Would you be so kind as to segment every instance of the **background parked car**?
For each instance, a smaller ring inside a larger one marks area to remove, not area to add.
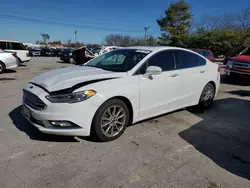
[[[103,47],[95,47],[97,48],[92,48],[91,51],[94,55],[99,55],[99,54]]]
[[[72,56],[74,61],[73,63],[78,65],[79,64],[83,64],[94,58],[96,56],[85,46],[84,46],[80,48],[75,50],[72,52]]]
[[[0,74],[4,72],[5,69],[13,69],[19,66],[20,62],[20,61],[17,57],[16,52],[7,52],[3,50],[0,50]]]
[[[245,49],[238,55],[233,57],[228,58],[228,60],[226,66],[225,72],[228,77],[228,78],[234,76],[250,77],[250,47],[249,47]]]
[[[60,60],[61,60],[66,63],[73,63],[74,60],[72,56],[73,49],[65,49],[61,51],[60,56]]]
[[[53,49],[49,48],[44,48],[42,49],[41,50],[41,56],[53,57],[55,54]]]
[[[35,48],[28,48],[29,52],[29,55],[32,57],[37,56],[41,56],[41,49]]]
[[[92,53],[96,56],[97,56],[110,51],[116,49],[120,48],[116,46],[103,46],[105,47],[100,47],[92,49]]]
[[[29,51],[27,49],[21,42],[16,41],[0,40],[0,49],[7,51],[14,52],[16,52],[17,56],[20,60],[22,62],[26,62],[30,61]]]
[[[215,62],[215,58],[213,53],[209,50],[203,49],[191,49],[194,51],[200,54],[208,59],[213,62]]]

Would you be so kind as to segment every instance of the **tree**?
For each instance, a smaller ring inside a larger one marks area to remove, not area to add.
[[[235,51],[240,51],[240,49],[244,49],[245,47],[249,46],[250,42],[250,9],[246,9],[238,13],[232,13],[224,14],[220,16],[211,16],[207,15],[203,17],[202,22],[198,27],[195,32],[191,33],[189,36],[188,47],[193,48],[204,48],[212,50],[215,54],[219,55],[223,54],[224,55],[228,55]]]
[[[45,44],[47,44],[47,40],[51,39],[50,38],[49,34],[46,33],[42,34],[43,33],[40,34]]]
[[[66,42],[67,45],[70,46],[72,40],[70,39],[69,38]]]
[[[165,16],[157,20],[158,25],[160,26],[161,31],[162,33],[160,38],[159,36],[159,44],[164,45],[168,45],[184,47],[186,46],[186,42],[188,38],[189,30],[190,27],[192,22],[192,15],[190,12],[190,7],[184,0],[180,0],[175,3],[171,3],[169,7],[165,12]]]
[[[122,35],[116,34],[111,34],[107,36],[104,38],[104,45],[115,46],[120,46],[122,45],[123,37]]]
[[[125,36],[118,34],[110,34],[104,38],[104,40],[103,44],[106,45],[111,46],[109,45],[120,46],[126,47],[127,46],[132,46],[145,45],[145,39],[141,37],[133,37],[129,35],[123,35]],[[151,45],[152,46],[157,45],[157,41],[153,36],[149,36],[147,40],[147,45]]]

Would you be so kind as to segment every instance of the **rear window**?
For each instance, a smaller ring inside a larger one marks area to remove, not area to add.
[[[16,50],[26,50],[25,46],[21,43],[19,43],[11,42],[10,45],[11,45],[11,49]]]
[[[201,55],[206,57],[210,56],[210,51],[205,50],[201,50],[199,51],[195,51],[200,54],[201,54]]]
[[[0,49],[6,49],[6,42],[0,42]]]

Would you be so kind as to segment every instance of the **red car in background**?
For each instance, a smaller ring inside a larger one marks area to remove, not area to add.
[[[225,72],[227,76],[233,76],[235,75],[245,77],[250,77],[250,46],[245,49],[238,55],[233,57],[228,58],[227,61]]]
[[[215,62],[215,58],[213,53],[209,50],[203,49],[190,49],[200,54],[208,59],[212,62]]]

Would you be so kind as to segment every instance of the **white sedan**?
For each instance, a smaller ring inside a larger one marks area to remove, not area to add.
[[[7,52],[3,50],[0,49],[0,74],[4,72],[5,69],[14,69],[18,67],[20,63],[20,61],[16,54],[16,52]]]
[[[101,141],[109,141],[117,138],[122,135],[128,125],[149,118],[163,114],[172,111],[190,106],[198,105],[199,107],[206,108],[210,106],[219,89],[220,79],[220,73],[219,66],[195,52],[185,49],[173,47],[129,47],[111,51],[95,58],[84,65],[73,66],[50,71],[42,74],[29,81],[24,87],[23,104],[23,115],[36,127],[41,131],[45,133],[51,134],[73,136],[89,136],[91,132],[96,135]]]

